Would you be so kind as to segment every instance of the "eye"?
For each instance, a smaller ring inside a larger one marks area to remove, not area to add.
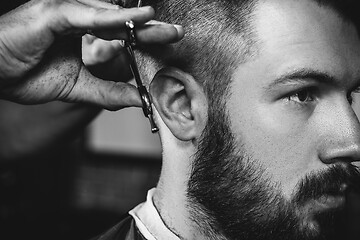
[[[302,104],[306,104],[306,103],[315,101],[315,97],[314,90],[310,88],[305,88],[307,89],[303,89],[292,94],[287,97],[288,100],[291,101]]]
[[[347,99],[350,105],[352,105],[354,103],[354,99],[355,97],[358,101],[360,91],[360,87],[358,87],[351,92],[347,94]]]

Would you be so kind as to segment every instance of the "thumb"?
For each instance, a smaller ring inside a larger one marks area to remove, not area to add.
[[[128,83],[117,82],[107,81],[97,78],[91,74],[85,67],[82,67],[79,74],[77,81],[72,90],[64,100],[70,102],[75,102],[88,103],[100,106],[108,110],[118,110],[127,107],[133,107],[131,106],[141,107],[142,105],[140,96],[136,87]]]

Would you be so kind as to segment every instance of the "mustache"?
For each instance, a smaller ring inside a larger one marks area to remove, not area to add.
[[[360,169],[352,164],[342,163],[338,163],[329,167],[329,169],[307,175],[300,183],[298,186],[298,190],[293,199],[294,202],[298,204],[303,204],[309,200],[319,198],[324,195],[337,196],[345,195],[347,191],[354,191],[360,194]]]

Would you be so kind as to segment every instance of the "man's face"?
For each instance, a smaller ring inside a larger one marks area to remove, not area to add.
[[[356,104],[356,90],[360,83],[360,40],[353,25],[346,23],[331,10],[308,1],[291,1],[273,0],[260,4],[254,23],[259,43],[259,55],[255,59],[239,66],[233,76],[232,91],[228,106],[233,131],[251,154],[264,167],[271,178],[278,183],[285,197],[290,198],[297,183],[309,172],[324,170],[332,164],[340,161],[356,163],[360,158],[360,125],[353,108]],[[355,97],[352,105],[350,95]]]
[[[354,92],[360,84],[360,42],[355,27],[341,19],[331,8],[321,7],[310,1],[280,0],[270,0],[259,4],[253,22],[259,49],[258,55],[254,59],[240,65],[234,73],[226,105],[229,125],[224,118],[220,120],[224,124],[223,129],[229,128],[229,134],[224,134],[233,145],[224,143],[225,148],[213,153],[205,153],[223,143],[214,141],[205,143],[199,151],[198,164],[203,157],[208,159],[206,165],[194,167],[196,171],[204,173],[203,177],[195,176],[190,181],[190,196],[196,196],[198,202],[204,205],[210,217],[224,235],[235,239],[240,236],[236,229],[253,220],[254,229],[242,230],[242,239],[256,239],[250,235],[259,231],[259,239],[263,236],[279,239],[315,239],[323,233],[322,224],[326,224],[327,217],[336,217],[345,203],[345,193],[350,183],[359,183],[359,176],[353,164],[360,159],[360,124],[354,112],[351,96],[355,96]],[[212,188],[202,194],[196,191],[201,188],[201,184],[212,184],[212,178],[217,178],[218,183],[212,196]],[[211,169],[211,161],[216,161],[216,157],[224,160],[221,167]],[[259,224],[271,222],[269,226],[259,230]],[[273,231],[274,235],[260,232],[265,230]],[[209,130],[208,138],[214,137]],[[285,238],[280,238],[281,233],[285,233]],[[220,195],[218,201],[215,191]]]

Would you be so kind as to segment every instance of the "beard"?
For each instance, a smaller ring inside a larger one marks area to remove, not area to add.
[[[344,239],[344,233],[346,222],[346,217],[344,208],[345,203],[338,207],[323,209],[312,208],[321,205],[321,198],[325,196],[338,197],[345,197],[346,192],[354,188],[358,189],[360,184],[360,173],[356,167],[348,163],[342,163],[334,164],[326,170],[319,172],[314,172],[304,177],[297,186],[295,194],[290,200],[285,198],[275,183],[265,176],[266,170],[258,163],[248,155],[243,146],[237,147],[234,135],[231,131],[228,117],[224,110],[215,109],[209,111],[209,120],[203,133],[193,165],[187,191],[187,205],[193,222],[197,225],[198,231],[208,239],[275,240],[291,240]]]

